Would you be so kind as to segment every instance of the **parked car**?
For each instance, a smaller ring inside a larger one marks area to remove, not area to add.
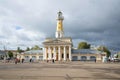
[[[114,59],[114,62],[120,62],[120,59]]]

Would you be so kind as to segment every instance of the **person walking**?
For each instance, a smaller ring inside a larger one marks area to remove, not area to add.
[[[95,64],[96,62],[96,57],[95,59]]]
[[[23,64],[24,60],[22,57],[22,62]]]
[[[18,59],[16,57],[15,59],[15,64],[17,64],[18,63]]]
[[[52,59],[52,63],[54,63],[54,59]]]
[[[49,62],[48,58],[47,60],[47,64]]]
[[[32,57],[30,60],[30,64],[32,61]]]

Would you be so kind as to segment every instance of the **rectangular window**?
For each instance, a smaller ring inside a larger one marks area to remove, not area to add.
[[[25,56],[25,58],[29,58],[29,56]]]
[[[43,56],[39,56],[39,58],[43,58]]]
[[[32,58],[36,58],[36,56],[32,56]]]
[[[39,60],[43,60],[43,56],[39,56]]]

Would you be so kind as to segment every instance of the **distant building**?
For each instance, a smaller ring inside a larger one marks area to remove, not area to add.
[[[35,61],[43,60],[43,51],[41,50],[29,50],[31,51],[27,51],[20,53],[17,54],[17,58],[20,59],[24,59],[25,61],[29,61],[31,59]]]
[[[102,61],[102,57],[107,55],[106,54],[106,53],[96,50],[90,49],[72,49],[72,60],[75,61],[94,61],[94,60],[98,61]]]
[[[5,58],[6,56],[7,58],[7,55],[5,51],[1,51],[0,49],[0,60]]]

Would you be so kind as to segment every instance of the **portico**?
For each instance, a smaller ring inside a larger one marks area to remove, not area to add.
[[[62,42],[64,41],[57,40],[57,43],[56,40],[52,40],[52,42],[48,43],[50,42],[44,42],[44,60],[52,60],[53,59],[57,61],[71,61],[71,46],[72,48],[71,43],[67,42],[67,43]]]

